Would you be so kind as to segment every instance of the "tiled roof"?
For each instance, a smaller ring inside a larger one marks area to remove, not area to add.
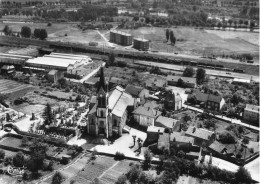
[[[217,102],[215,103],[220,103],[222,99],[222,96],[212,95],[214,94],[209,94],[208,99],[208,101]]]
[[[194,139],[193,137],[189,137],[184,135],[180,132],[175,132],[171,133],[171,135],[170,140],[173,141],[175,140],[176,142],[185,143],[189,143],[193,144],[194,143]]]
[[[164,134],[159,134],[158,145],[158,147],[156,148],[161,149],[165,149],[163,148],[168,149],[169,149],[170,142],[169,144],[170,139],[170,135],[167,133],[162,133]]]
[[[112,115],[113,114],[119,117],[122,117],[125,111],[128,106],[133,106],[134,104],[134,100],[131,95],[127,94],[128,93],[123,92],[120,98],[114,107],[112,111]]]
[[[52,70],[47,74],[50,75],[54,75],[59,71],[55,70]]]
[[[174,119],[161,116],[159,116],[155,121],[154,126],[165,127],[169,128],[173,128],[173,126],[178,122],[176,121],[179,121]]]
[[[95,104],[91,110],[90,110],[88,114],[91,114],[96,113],[97,104]]]
[[[205,140],[207,140],[208,141],[214,133],[214,132],[206,130],[206,129],[199,128],[193,127],[189,127],[187,131],[186,130],[185,135],[188,135],[193,137],[198,138]]]
[[[140,106],[136,108],[133,112],[133,114],[143,115],[145,116],[154,117],[154,118],[159,115],[161,114],[161,112],[153,109],[154,108],[148,107]]]
[[[147,131],[148,132],[152,132],[156,133],[157,132],[162,132],[160,133],[164,132],[165,128],[152,126],[148,126]]]
[[[142,87],[130,85],[127,85],[125,89],[126,92],[134,96],[135,97],[139,95],[140,93],[144,88]]]

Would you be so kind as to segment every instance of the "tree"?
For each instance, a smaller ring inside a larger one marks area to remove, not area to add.
[[[180,77],[177,82],[177,87],[183,87],[184,86],[184,82]]]
[[[169,37],[169,33],[170,35],[169,29],[166,29],[166,39],[168,43]]]
[[[194,5],[193,7],[193,11],[196,12],[197,10],[197,6]]]
[[[230,28],[233,22],[233,20],[231,19],[229,19],[228,22],[230,26]]]
[[[183,72],[183,76],[186,77],[192,77],[195,73],[194,69],[191,67],[186,67],[184,71]]]
[[[31,153],[30,158],[28,161],[27,166],[29,170],[35,173],[38,173],[38,170],[42,168],[43,162],[46,157],[47,145],[44,143],[36,139],[34,139],[29,148]]]
[[[239,102],[239,97],[237,93],[233,94],[233,95],[231,99],[231,103],[236,104],[240,103]]]
[[[51,184],[61,184],[64,180],[65,179],[63,175],[59,172],[56,172],[53,177],[52,180]]]
[[[242,143],[247,144],[249,143],[249,139],[246,137],[244,137],[242,141]]]
[[[152,158],[151,153],[149,149],[147,149],[146,151],[145,149],[144,155],[143,168],[144,170],[148,170],[150,167]]]
[[[109,54],[108,63],[105,65],[109,66],[113,65],[115,62],[115,56],[114,52],[112,52]]]
[[[50,27],[52,26],[52,23],[50,22],[48,22],[47,26]]]
[[[170,31],[170,35],[169,33],[171,44],[175,45],[176,38],[175,37],[173,31]]]
[[[219,135],[219,141],[224,144],[231,144],[236,143],[236,139],[234,135],[230,132],[225,131]]]
[[[241,165],[235,174],[235,180],[239,183],[251,183],[252,181],[252,179],[250,173],[246,170],[248,169],[246,169],[242,166]]]
[[[206,73],[205,69],[201,68],[198,68],[197,71],[196,75],[197,83],[201,84],[205,79],[206,75]]]
[[[48,103],[47,103],[43,113],[42,116],[44,120],[44,124],[47,125],[51,125],[49,124],[53,123],[54,119],[54,117],[51,107],[52,106]]]
[[[31,31],[30,27],[26,26],[23,26],[21,29],[21,36],[26,38],[30,38],[31,36]]]
[[[7,25],[6,24],[3,30],[4,34],[7,36],[11,35],[12,33],[12,29]]]
[[[5,151],[4,150],[0,150],[0,158],[1,160],[5,158]]]
[[[45,40],[48,36],[46,29],[42,29],[41,28],[39,37],[41,40]]]
[[[62,88],[66,88],[67,86],[67,82],[65,78],[60,78],[57,82],[59,83]]]
[[[124,174],[120,176],[115,183],[116,184],[127,184],[127,178],[125,174]]]
[[[25,165],[26,161],[24,155],[20,150],[13,158],[13,165],[16,167],[23,167]]]
[[[37,29],[37,27],[34,31],[34,36],[35,38],[39,38],[40,36],[40,29]]]

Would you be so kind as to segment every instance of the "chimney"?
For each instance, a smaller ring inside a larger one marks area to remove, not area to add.
[[[192,133],[194,133],[196,131],[196,127],[193,127],[193,129]]]

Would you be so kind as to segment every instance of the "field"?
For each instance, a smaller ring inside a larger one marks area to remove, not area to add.
[[[203,53],[208,54],[222,55],[224,51],[225,54],[247,53],[258,54],[259,47],[256,45],[252,45],[258,42],[259,37],[258,33],[241,32],[225,31],[209,31],[185,27],[172,28],[174,34],[177,39],[181,39],[183,41],[177,41],[174,47],[169,44],[165,43],[166,39],[165,34],[165,28],[155,28],[145,27],[134,30],[129,30],[128,32],[137,37],[144,37],[144,38],[152,41],[151,45],[152,49],[156,50],[172,52],[172,51],[184,54],[196,54],[202,55]],[[224,33],[225,35],[225,40],[220,36]],[[250,40],[247,39],[250,37]],[[128,30],[121,30],[124,31]],[[253,44],[249,43],[252,42]]]
[[[16,138],[12,137],[5,137],[5,138],[1,140],[0,144],[3,145],[7,146],[14,147],[16,148],[21,146],[21,139]]]
[[[183,54],[193,54],[197,55],[208,54],[208,55],[215,54],[217,55],[228,54],[251,53],[258,56],[259,44],[258,45],[259,34],[255,32],[228,31],[196,29],[188,27],[182,27],[172,28],[172,29],[177,40],[176,46],[172,46],[168,43],[165,43],[166,40],[165,35],[165,28],[149,27],[144,27],[134,30],[121,30],[130,33],[135,37],[139,37],[151,40],[151,48],[154,50],[158,50],[166,52],[177,52]],[[98,42],[100,47],[104,44],[108,44],[103,35],[109,40],[109,31],[105,30],[89,30],[83,31],[79,29],[75,23],[53,23],[51,27],[47,27],[47,23],[34,23],[30,24],[8,23],[0,23],[0,30],[2,30],[5,25],[9,25],[13,31],[20,31],[22,26],[29,26],[33,30],[36,28],[43,28],[47,30],[48,34],[48,40],[56,41],[80,43],[88,43],[92,41]]]
[[[116,182],[118,177],[124,173],[126,173],[130,168],[129,163],[130,165],[130,161],[122,160],[124,161],[115,161],[113,158],[101,156],[98,156],[95,160],[86,164],[86,158],[81,159],[82,163],[79,161],[80,163],[69,167],[62,171],[62,173],[66,178],[65,184],[70,183],[71,180],[75,180],[77,184],[87,184],[97,180],[101,183],[104,184],[112,184]],[[51,178],[44,182],[50,183],[51,182]],[[78,168],[84,168],[82,169],[78,170],[80,169]]]
[[[16,97],[17,98],[21,96],[22,96],[33,88],[31,85],[24,84],[9,80],[4,79],[0,79],[0,94],[8,94],[8,98]]]

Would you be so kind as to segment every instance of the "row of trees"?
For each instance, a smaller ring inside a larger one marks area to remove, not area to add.
[[[43,40],[47,38],[48,36],[46,29],[38,29],[36,28],[32,34],[31,28],[27,26],[23,26],[20,33],[21,37],[27,38],[31,38],[33,36],[36,38]],[[12,29],[7,25],[6,25],[3,30],[3,33],[8,36],[12,35],[13,33]],[[18,35],[19,37],[19,34]]]
[[[198,68],[196,72],[196,75],[197,83],[201,84],[204,80],[205,81],[206,76],[206,72],[205,69],[201,68]],[[195,72],[194,68],[190,67],[186,67],[184,71],[183,72],[183,76],[186,77],[193,77],[195,73]]]
[[[171,44],[174,45],[175,45],[176,41],[176,36],[175,38],[174,34],[172,30],[171,31],[168,29],[166,29],[166,39],[168,43],[169,39],[170,39]]]

